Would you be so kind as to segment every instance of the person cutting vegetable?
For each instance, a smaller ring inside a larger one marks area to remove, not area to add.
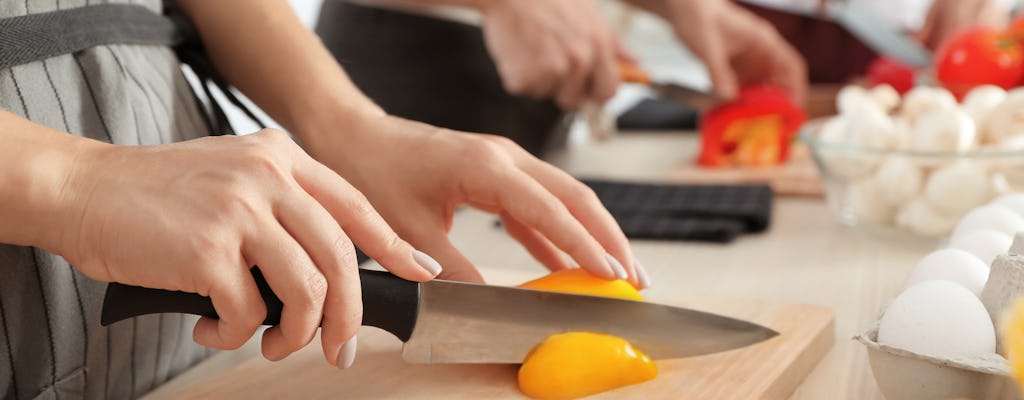
[[[588,103],[608,101],[621,82],[618,63],[635,61],[612,27],[605,21],[593,0],[576,0],[533,2],[489,0],[325,0],[316,30],[327,46],[351,73],[355,83],[390,113],[455,129],[492,132],[510,137],[535,154],[543,152],[552,133],[561,129],[564,113]],[[707,66],[714,91],[723,99],[734,99],[744,85],[763,83],[779,85],[800,105],[806,93],[806,68],[800,56],[767,22],[727,0],[628,0],[630,4],[655,13],[671,25],[678,39]]]
[[[249,340],[267,313],[249,271],[256,264],[285,306],[280,325],[262,332],[263,356],[276,361],[309,344],[322,321],[322,345],[326,361],[343,369],[353,363],[361,311],[354,244],[399,277],[422,282],[437,277],[481,282],[479,271],[446,239],[455,209],[464,204],[500,215],[506,229],[549,269],[571,268],[573,262],[606,279],[625,278],[642,287],[650,282],[611,216],[587,187],[503,138],[450,131],[389,116],[355,88],[313,34],[305,30],[285,1],[182,0],[173,4],[195,28],[217,71],[295,135],[302,147],[280,131],[264,130],[247,136],[209,136],[211,128],[180,71],[177,56],[161,39],[178,37],[160,26],[163,3],[157,0],[125,1],[65,0],[57,3],[5,2],[0,8],[0,143],[0,279],[0,392],[3,398],[137,398],[210,354],[202,347],[233,350]],[[176,314],[146,316],[105,328],[99,325],[99,308],[106,281],[209,295],[220,317],[195,321]]]

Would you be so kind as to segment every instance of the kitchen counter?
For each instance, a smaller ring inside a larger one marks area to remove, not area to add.
[[[882,399],[871,375],[864,348],[849,338],[866,328],[877,316],[883,305],[900,291],[904,279],[919,258],[929,252],[929,248],[865,236],[836,222],[829,213],[823,200],[807,198],[777,198],[771,227],[766,233],[744,237],[730,244],[658,241],[634,241],[635,252],[650,273],[654,285],[645,294],[654,299],[680,293],[726,295],[822,305],[835,310],[836,341],[832,349],[793,394],[792,399]],[[693,135],[628,133],[603,143],[578,144],[554,154],[548,159],[577,176],[659,181],[673,168],[696,154],[697,142]],[[542,267],[501,230],[495,227],[493,216],[471,210],[463,210],[457,214],[451,234],[454,244],[480,267],[486,277],[500,275],[505,271],[544,273]],[[259,355],[258,343],[254,340],[239,350],[221,353],[151,393],[148,398],[173,398],[175,393],[196,383],[215,377],[217,372]]]

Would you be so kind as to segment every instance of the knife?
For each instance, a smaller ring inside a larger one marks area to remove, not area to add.
[[[404,280],[386,272],[360,269],[363,309],[363,324],[384,329],[404,342],[402,357],[407,363],[521,363],[532,349],[552,334],[574,331],[605,333],[622,337],[655,359],[681,358],[725,351],[761,342],[777,335],[775,331],[749,322],[690,309],[619,299],[441,280],[420,283]],[[192,293],[144,288],[111,283],[106,292],[101,318],[103,326],[136,316],[167,312],[186,313],[217,318],[211,299]],[[253,273],[261,295],[268,307],[264,325],[277,325],[280,319],[282,303],[274,294],[258,270],[254,268]]]
[[[645,85],[653,91],[657,97],[692,107],[703,112],[724,100],[714,93],[693,88],[667,81],[654,81],[646,71],[636,63],[620,61],[618,66],[620,77],[623,82]]]

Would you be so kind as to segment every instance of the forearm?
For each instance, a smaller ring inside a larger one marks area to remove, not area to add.
[[[313,33],[303,26],[288,4],[282,0],[247,1],[243,0],[182,0],[177,3],[184,14],[194,23],[209,54],[217,69],[229,83],[238,88],[270,115],[309,146],[320,140],[319,136],[343,133],[351,120],[367,115],[384,115],[383,111],[358,90],[332,56]]]
[[[69,217],[70,204],[75,201],[66,189],[68,185],[76,159],[83,151],[101,143],[53,130],[0,109],[0,168],[0,243],[35,246],[56,252],[63,233],[62,227]]]

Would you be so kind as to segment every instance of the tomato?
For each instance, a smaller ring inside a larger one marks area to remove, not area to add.
[[[1024,12],[1013,19],[1013,20],[1007,29],[1008,34],[1018,41],[1024,41]]]
[[[881,56],[872,61],[867,68],[866,74],[870,81],[872,86],[883,84],[887,84],[893,87],[896,91],[902,95],[911,89],[914,85],[916,71],[911,67],[897,60],[885,56]]]
[[[986,84],[991,84],[1008,89],[1016,86],[1024,75],[1024,54],[1019,43],[1009,33],[991,28],[980,27],[964,31],[950,37],[939,49],[936,55],[936,78],[959,99],[975,86]]]

